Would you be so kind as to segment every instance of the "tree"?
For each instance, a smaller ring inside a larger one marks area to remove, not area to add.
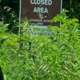
[[[13,32],[17,32],[17,28],[13,27],[17,24],[18,24],[19,14],[19,0],[1,0],[0,5],[0,21],[2,21],[5,25],[5,23],[9,23],[8,28],[10,30]],[[14,5],[15,5],[15,6],[14,7]]]
[[[79,17],[80,13],[80,0],[63,0],[63,8],[67,9],[68,10],[69,10],[68,16],[71,18],[75,18],[79,19],[80,22],[80,15]]]

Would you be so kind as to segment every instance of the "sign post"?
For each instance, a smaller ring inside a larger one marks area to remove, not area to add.
[[[26,18],[30,21],[28,22],[34,23],[37,25],[35,26],[33,27],[38,27],[36,28],[41,27],[48,27],[46,26],[50,25],[50,20],[58,14],[60,14],[60,13],[62,6],[62,0],[20,0],[20,13],[19,11],[20,15],[20,19],[23,18],[27,17]],[[57,24],[60,25],[60,23]]]
[[[20,4],[19,17],[19,25],[20,27],[20,23],[21,19],[26,17],[29,21],[29,22],[34,23],[36,24],[34,26],[32,25],[29,26],[35,28],[45,28],[49,25],[50,25],[50,20],[58,14],[60,14],[62,7],[62,0],[20,0]],[[56,23],[58,24],[53,24],[53,26],[57,25],[60,26],[60,22]],[[19,26],[19,37],[21,33],[20,31],[21,31]],[[22,44],[20,44],[19,47],[20,48],[24,45]],[[36,34],[33,35],[37,35],[40,33],[38,32],[36,32]],[[46,32],[46,30],[44,29],[45,31],[42,33],[45,34]],[[31,44],[30,45],[31,47]]]

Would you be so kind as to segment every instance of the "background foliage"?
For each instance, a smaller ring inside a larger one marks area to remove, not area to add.
[[[80,13],[80,0],[63,0],[63,8],[67,9],[68,10],[69,10],[68,16],[71,18],[76,18],[80,20],[80,15],[79,17]]]

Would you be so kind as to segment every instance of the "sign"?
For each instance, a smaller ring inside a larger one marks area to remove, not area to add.
[[[38,25],[37,27],[40,26],[44,27],[50,25],[50,20],[58,14],[60,14],[60,12],[62,4],[62,0],[21,0],[21,18],[26,18],[24,17],[28,18],[28,20],[32,23],[34,23]],[[58,25],[60,24],[59,22]]]

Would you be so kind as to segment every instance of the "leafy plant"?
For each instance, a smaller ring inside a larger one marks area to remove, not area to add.
[[[66,15],[65,10],[63,10],[63,13],[58,15],[54,18],[51,21],[51,23],[59,21],[61,21],[61,27],[54,26],[54,28],[51,24],[47,29],[38,29],[31,27],[30,26],[28,21],[27,20],[22,22],[22,24],[18,27],[21,27],[21,35],[19,36],[10,32],[6,32],[7,29],[3,28],[4,31],[3,32],[1,28],[0,31],[2,31],[0,35],[0,37],[2,33],[1,41],[3,38],[4,39],[3,43],[1,42],[0,55],[0,65],[2,66],[5,78],[5,80],[79,80],[80,78],[80,41],[80,36],[79,23],[77,19],[69,19]]]

